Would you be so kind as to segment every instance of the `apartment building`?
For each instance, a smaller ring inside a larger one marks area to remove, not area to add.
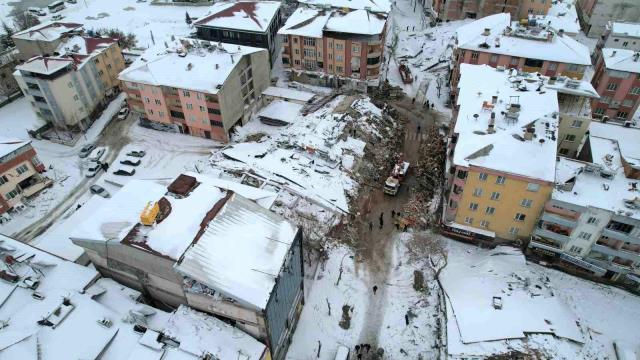
[[[362,81],[378,79],[382,63],[386,33],[387,13],[373,12],[367,9],[338,9],[300,6],[290,17],[278,33],[284,37],[282,59],[284,67],[291,69],[294,79],[300,76],[310,78],[321,78],[321,75],[330,75]]]
[[[281,3],[277,1],[239,1],[237,2],[218,2],[211,7],[209,14],[194,23],[197,31],[197,37],[204,40],[249,46],[267,49],[271,65],[277,57],[281,44],[277,35],[278,30],[282,24]]]
[[[94,38],[82,36],[65,37],[55,50],[55,55],[33,57],[16,67],[15,78],[37,115],[41,117],[58,129],[73,131],[85,131],[94,121],[98,112],[118,90],[119,83],[117,76],[125,65],[117,40],[108,38]]]
[[[620,22],[610,22],[606,25],[605,30],[597,44],[596,49],[609,48],[622,49],[626,49],[634,51],[640,51],[640,23]]]
[[[45,55],[54,55],[64,38],[80,34],[82,29],[83,24],[55,21],[53,22],[45,22],[14,34],[12,38],[19,52],[18,58],[24,61],[36,56]]]
[[[640,130],[619,125],[594,122],[591,126],[586,161],[581,161],[559,158],[556,169],[556,184],[550,200],[546,204],[528,246],[530,250],[542,255],[550,261],[554,261],[574,270],[618,282],[640,291],[640,194],[636,184],[640,174],[637,168],[640,152],[637,139],[640,135]]]
[[[551,5],[552,0],[433,0],[432,5],[433,11],[437,14],[437,18],[443,21],[450,20],[457,20],[469,18],[474,19],[501,13],[507,13],[511,15],[512,20],[526,19],[530,15],[546,15]]]
[[[224,319],[266,344],[275,360],[284,359],[304,303],[304,273],[302,255],[302,231],[281,217],[269,210],[278,194],[232,182],[196,174],[182,174],[169,184],[150,180],[132,180],[74,230],[69,236],[74,244],[83,247],[99,272],[141,292],[150,298],[172,306],[184,304]]]
[[[264,89],[270,85],[270,69],[268,52],[264,49],[237,45],[187,39],[172,42],[167,49],[163,46],[150,49],[120,74],[119,78],[123,83],[123,90],[128,94],[128,102],[132,110],[141,115],[143,121],[170,131],[226,142],[235,126],[241,126],[248,121]]]
[[[38,157],[30,142],[11,138],[0,137],[0,216],[10,210],[20,203],[23,198],[27,198],[52,185],[52,180],[39,174],[45,171],[45,167]]]
[[[20,91],[19,85],[14,78],[13,75],[15,68],[18,64],[17,54],[19,54],[15,48],[11,48],[0,52],[0,99],[3,97],[7,97],[19,91]]]
[[[544,24],[534,23],[523,25],[516,22],[512,23],[508,14],[496,14],[475,21],[459,28],[456,33],[456,45],[454,49],[454,63],[450,77],[452,102],[455,103],[460,64],[485,64],[495,67],[513,68],[528,72],[537,72],[546,76],[565,76],[572,79],[582,79],[587,67],[591,65],[590,51],[588,47],[578,42],[561,31],[557,32]]]
[[[606,26],[610,21],[629,22],[640,22],[640,8],[635,0],[576,0],[576,10],[583,30],[589,38],[596,38],[602,35],[606,30]]]
[[[455,123],[452,129],[448,146],[446,202],[444,212],[443,229],[447,234],[470,241],[491,243],[527,239],[533,230],[536,220],[553,189],[557,148],[559,106],[557,92],[552,89],[544,89],[536,75],[519,73],[515,70],[496,69],[486,65],[462,64],[458,99],[453,115]]]
[[[594,117],[601,118],[605,121],[615,121],[624,124],[630,122],[640,103],[640,53],[632,50],[622,49],[603,48],[596,64],[592,84],[600,96],[600,99],[593,99],[591,105]]]

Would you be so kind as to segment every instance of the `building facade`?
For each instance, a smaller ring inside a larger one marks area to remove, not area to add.
[[[29,101],[35,113],[58,129],[73,131],[85,131],[92,124],[95,119],[100,107],[105,105],[118,88],[117,74],[124,68],[124,60],[117,42],[112,39],[102,39],[86,38],[78,36],[74,41],[84,44],[90,52],[72,51],[63,52],[61,48],[56,49],[64,55],[52,56],[39,56],[31,58],[17,67],[14,75],[23,93]]]
[[[601,98],[592,100],[591,105],[594,117],[602,118],[605,122],[610,120],[622,123],[630,122],[640,103],[640,53],[631,50],[603,48],[596,64],[592,84]]]
[[[270,63],[273,64],[278,55],[281,44],[277,35],[278,30],[282,24],[281,3],[277,1],[241,1],[237,2],[220,2],[213,5],[210,14],[194,23],[197,30],[197,37],[204,40],[249,46],[267,49],[269,54]]]
[[[460,64],[486,64],[493,67],[500,67],[508,69],[516,69],[530,73],[537,72],[546,76],[563,76],[573,79],[582,79],[587,67],[591,65],[591,61],[589,49],[572,38],[552,29],[538,25],[526,25],[512,24],[508,14],[497,14],[480,19],[459,28],[456,35],[456,45],[454,49],[454,63],[450,77],[452,101],[455,101],[457,86],[460,76]]]
[[[576,8],[579,20],[583,30],[588,37],[596,38],[602,35],[606,30],[606,25],[611,21],[640,22],[640,10],[634,0],[576,0]]]
[[[283,37],[282,63],[284,67],[316,77],[321,74],[360,80],[374,80],[379,78],[383,56],[386,33],[386,13],[375,13],[368,10],[356,10],[346,9],[342,10],[300,7],[292,15],[279,32]]]
[[[551,0],[452,0],[433,0],[432,5],[433,11],[437,14],[437,18],[443,21],[450,20],[457,20],[469,18],[474,19],[500,13],[510,13],[512,20],[526,19],[530,15],[546,15],[551,5]]]
[[[36,56],[53,56],[57,51],[64,38],[80,34],[83,25],[78,23],[58,22],[46,22],[14,34],[12,38],[19,52],[18,59],[25,61]]]
[[[14,208],[23,198],[32,196],[47,187],[52,186],[52,181],[40,174],[45,171],[45,166],[39,159],[36,153],[29,141],[23,141],[14,139],[0,138],[0,215]]]
[[[604,32],[596,45],[596,49],[609,48],[622,49],[626,49],[634,51],[640,51],[640,23],[614,22],[609,22],[605,28]]]
[[[15,71],[15,68],[18,64],[17,56],[17,52],[15,48],[11,48],[13,49],[8,49],[0,53],[0,97],[7,97],[21,90],[20,89],[18,84],[13,76],[13,72]]]
[[[248,121],[264,89],[270,85],[270,69],[268,52],[262,49],[229,44],[207,43],[206,47],[194,47],[191,40],[183,40],[174,45],[180,50],[151,49],[119,75],[119,79],[123,81],[123,90],[127,93],[129,106],[146,121],[170,131],[227,142],[235,126],[241,126]]]

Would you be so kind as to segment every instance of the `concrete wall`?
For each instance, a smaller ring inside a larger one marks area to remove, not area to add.
[[[18,59],[23,60],[27,60],[33,57],[46,54],[51,55],[56,51],[61,42],[61,39],[57,39],[52,41],[40,41],[26,40],[18,38],[13,38],[16,47],[19,51]]]
[[[22,195],[18,194],[12,198],[8,195],[11,191],[21,192],[17,184],[44,170],[34,150],[31,145],[26,145],[12,154],[4,156],[0,165],[0,176],[2,179],[0,186],[0,214],[5,213],[22,200]],[[17,173],[17,168],[23,165],[27,165],[27,171],[21,174]]]
[[[605,31],[606,24],[610,21],[623,21],[636,22],[640,21],[640,9],[636,0],[579,0],[576,7],[583,30],[588,36],[594,38],[602,35]]]
[[[456,20],[468,18],[480,18],[499,13],[507,12],[511,14],[512,20],[527,18],[529,14],[546,15],[551,5],[551,0],[433,0],[433,10],[437,13],[439,18],[443,20]]]
[[[604,60],[600,57],[597,64],[593,78],[591,82],[601,98],[592,100],[591,107],[594,117],[601,117],[606,115],[611,119],[618,119],[618,115],[624,115],[620,113],[626,113],[627,117],[619,117],[623,121],[632,118],[640,104],[640,95],[631,93],[634,88],[640,88],[640,80],[637,73],[622,73],[605,69]],[[616,90],[608,90],[609,84],[616,84]]]

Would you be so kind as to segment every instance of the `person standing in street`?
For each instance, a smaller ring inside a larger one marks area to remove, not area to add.
[[[378,289],[377,285],[374,285],[373,287],[373,291],[374,295],[375,295]]]

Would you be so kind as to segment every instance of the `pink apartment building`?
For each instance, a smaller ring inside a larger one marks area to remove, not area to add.
[[[440,20],[456,20],[468,18],[479,18],[490,15],[500,13],[510,13],[513,20],[525,19],[530,15],[546,15],[551,5],[551,0],[432,0],[432,8]]]
[[[452,102],[455,102],[457,86],[460,76],[459,70],[462,63],[475,64],[486,64],[493,67],[515,68],[530,73],[540,73],[546,76],[565,76],[576,79],[582,79],[586,68],[591,65],[589,48],[561,32],[556,32],[549,28],[542,26],[521,25],[516,22],[512,22],[509,14],[503,13],[485,17],[459,28],[456,35],[456,46],[454,50],[454,63],[450,77]]]
[[[591,105],[594,117],[614,120],[625,123],[631,120],[633,115],[636,111],[640,102],[640,53],[632,50],[624,49],[603,48],[595,66],[595,72],[591,83],[601,97],[598,99],[593,99]]]
[[[190,135],[226,142],[234,128],[247,122],[262,92],[270,83],[270,68],[268,51],[263,49],[222,43],[185,39],[172,43],[167,49],[163,46],[150,49],[119,75],[123,90],[128,94],[128,102],[132,111],[140,114],[142,122],[147,122],[155,127]]]

